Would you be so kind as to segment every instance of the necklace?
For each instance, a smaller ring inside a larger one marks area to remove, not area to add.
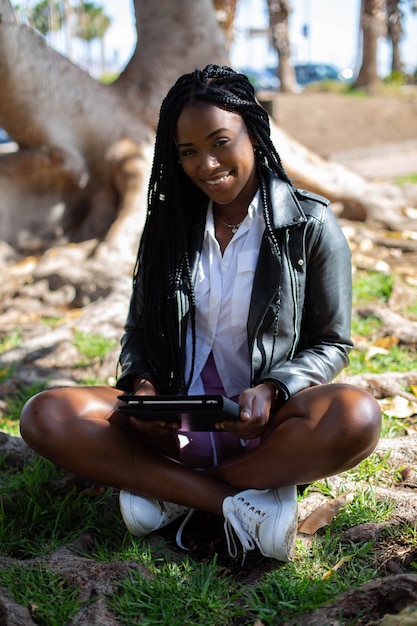
[[[240,226],[242,224],[243,220],[236,224],[229,224],[225,222],[222,219],[217,216],[215,217],[224,225],[231,229],[232,233],[235,234]]]

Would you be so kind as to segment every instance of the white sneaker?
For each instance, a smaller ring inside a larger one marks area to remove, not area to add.
[[[226,497],[223,503],[224,525],[229,553],[233,558],[237,556],[237,549],[231,530],[232,527],[243,547],[244,558],[248,550],[252,550],[257,546],[263,555],[281,561],[291,561],[294,553],[298,519],[297,494],[296,486],[289,486],[280,488],[261,490],[251,489],[240,492],[234,496]]]
[[[123,519],[129,531],[136,536],[140,536],[145,535],[164,527],[173,522],[180,517],[189,513],[193,509],[173,503],[153,498],[144,497],[121,490],[119,497],[120,508]]]

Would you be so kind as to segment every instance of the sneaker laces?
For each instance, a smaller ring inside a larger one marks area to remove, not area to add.
[[[237,558],[238,551],[236,541],[233,532],[234,531],[242,546],[243,550],[242,565],[243,564],[248,550],[252,550],[256,547],[251,535],[243,527],[241,522],[233,511],[228,511],[225,516],[224,529],[227,543],[228,553],[233,558]],[[257,522],[254,522],[254,527]]]
[[[182,534],[185,527],[192,516],[196,510],[192,507],[188,512],[177,531],[176,536],[176,540],[177,546],[185,551],[190,551],[188,550],[190,549],[183,545],[182,540]]]

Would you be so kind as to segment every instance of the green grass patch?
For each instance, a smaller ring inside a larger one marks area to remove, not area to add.
[[[369,542],[359,546],[348,544],[341,544],[339,537],[328,528],[323,537],[315,537],[309,547],[298,545],[296,560],[266,575],[261,582],[249,596],[249,605],[255,617],[267,624],[279,624],[329,603],[339,594],[357,587],[371,580],[375,575],[375,569],[370,563],[372,562],[373,546]]]
[[[42,566],[34,566],[28,567],[15,565],[9,568],[0,570],[0,587],[5,587],[17,603],[27,608],[31,613],[35,623],[41,626],[61,626],[68,623],[75,614],[81,603],[77,599],[78,589],[70,588],[68,584],[59,576]]]
[[[382,325],[381,321],[377,317],[373,316],[361,317],[357,315],[353,315],[352,318],[351,329],[352,335],[356,335],[370,339],[376,337],[379,330],[381,329]]]
[[[348,376],[363,373],[385,373],[389,371],[394,372],[408,372],[417,369],[417,355],[415,350],[410,350],[397,345],[384,352],[372,354],[372,356],[368,356],[367,352],[357,349],[353,349],[349,355],[349,365],[342,373]]]
[[[21,334],[16,331],[6,335],[4,338],[0,340],[0,354],[4,353],[12,349],[19,347],[22,342],[22,338]]]
[[[15,366],[13,365],[7,365],[3,367],[0,367],[0,383],[2,383],[13,377],[15,373]]]
[[[76,331],[74,337],[74,345],[84,358],[84,360],[78,364],[78,367],[84,367],[95,360],[103,360],[107,353],[115,347],[118,342],[107,338],[100,335],[78,331]]]
[[[80,490],[74,480],[47,460],[37,457],[20,469],[7,470],[7,458],[3,460],[2,481],[0,485],[1,508],[0,513],[0,536],[1,554],[20,559],[44,555],[75,540],[82,532],[97,532],[101,537],[103,542],[121,542],[125,531],[119,515],[113,520],[115,508],[111,496],[113,490],[93,487]]]
[[[25,403],[34,395],[45,389],[47,381],[39,381],[29,385],[23,385],[14,392],[12,396],[8,396],[5,398],[6,408],[4,413],[0,413],[0,428],[10,434],[15,435],[19,434],[19,421],[21,412]]]
[[[215,559],[208,563],[191,562],[188,558],[179,563],[168,563],[152,568],[153,579],[147,580],[137,572],[132,572],[131,576],[120,584],[118,591],[109,598],[108,605],[111,611],[118,616],[118,621],[127,626],[138,624],[145,626],[157,624],[161,626],[182,626],[186,624],[204,624],[205,626],[230,625],[244,613],[243,604],[244,593],[231,577],[221,575]]]
[[[378,300],[385,303],[389,301],[392,291],[394,283],[393,275],[375,271],[368,271],[366,272],[358,272],[353,280],[353,305],[357,306],[360,304],[378,301]]]
[[[412,184],[417,184],[417,173],[413,173],[413,174],[404,175],[400,177],[396,177],[394,180],[395,183],[400,186],[402,185],[411,183]]]
[[[55,327],[62,323],[62,318],[57,316],[48,316],[42,318],[42,323],[46,326],[54,328]]]

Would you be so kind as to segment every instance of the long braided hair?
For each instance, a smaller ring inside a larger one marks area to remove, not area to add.
[[[182,170],[174,140],[178,118],[185,105],[193,101],[208,102],[241,115],[251,136],[255,140],[257,169],[266,225],[274,240],[268,189],[263,181],[262,170],[265,166],[282,179],[292,184],[283,167],[278,153],[270,138],[269,115],[256,99],[253,87],[246,76],[226,66],[208,65],[203,69],[181,76],[172,87],[162,102],[156,136],[153,162],[148,191],[148,210],[134,274],[135,285],[140,263],[144,279],[144,305],[141,321],[144,326],[144,349],[160,392],[165,393],[178,393],[179,389],[188,390],[192,378],[195,352],[195,309],[194,292],[187,244],[190,231],[194,225],[204,220],[208,202],[207,196],[192,183]],[[189,310],[193,338],[192,363],[190,380],[184,381],[185,338],[181,321]],[[164,363],[164,373],[157,367],[157,363]]]

